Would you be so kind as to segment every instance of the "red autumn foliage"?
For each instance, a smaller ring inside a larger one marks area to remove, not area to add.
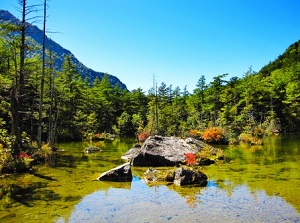
[[[217,127],[213,127],[209,128],[205,130],[204,131],[202,135],[202,139],[207,142],[219,142],[223,137],[223,133],[221,129]]]
[[[31,158],[30,155],[29,155],[25,152],[21,152],[19,155],[20,160],[21,159],[25,158],[30,159]]]
[[[185,155],[186,159],[186,163],[189,165],[193,165],[196,164],[197,160],[196,159],[196,155],[192,153],[186,153]]]
[[[150,133],[146,132],[142,132],[138,135],[138,139],[140,142],[144,142],[150,135]]]

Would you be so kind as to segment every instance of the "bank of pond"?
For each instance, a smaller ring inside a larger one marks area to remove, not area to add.
[[[286,134],[288,135],[271,136],[265,139],[263,145],[251,146],[244,144],[229,146],[218,146],[224,151],[224,159],[213,164],[199,167],[201,171],[207,176],[207,186],[178,186],[174,184],[147,184],[144,179],[144,174],[150,167],[131,166],[133,178],[130,182],[96,181],[99,175],[124,163],[122,156],[136,144],[136,139],[120,138],[105,140],[97,143],[98,150],[91,153],[85,153],[86,143],[64,143],[58,144],[59,152],[53,153],[51,157],[46,161],[33,168],[30,173],[2,175],[0,179],[0,222],[148,222],[279,222],[300,222],[300,161],[300,137],[296,134]],[[167,167],[157,167],[156,170],[163,171]]]

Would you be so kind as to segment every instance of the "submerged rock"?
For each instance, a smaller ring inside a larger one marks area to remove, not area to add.
[[[147,184],[148,183],[153,182],[157,182],[158,178],[157,180],[157,173],[158,171],[153,169],[151,166],[144,174],[144,178]]]
[[[85,149],[85,153],[89,154],[90,153],[101,152],[102,150],[100,148],[92,146],[89,147]]]
[[[101,174],[97,179],[97,180],[102,181],[112,181],[123,182],[127,182],[132,180],[132,175],[131,166],[129,162],[126,163],[121,165],[108,171]]]
[[[122,156],[123,159],[130,161],[133,166],[173,166],[182,163],[184,163],[186,159],[185,154],[187,153],[191,153],[195,154],[203,150],[205,147],[209,154],[216,156],[214,159],[217,159],[223,156],[223,153],[217,154],[218,149],[210,146],[202,141],[191,138],[184,140],[180,138],[176,137],[149,136],[142,146],[135,146]]]
[[[161,170],[156,170],[151,167],[149,167],[149,168],[144,174],[144,178],[147,184],[159,182],[172,182],[174,181],[174,177],[175,169]]]
[[[180,186],[187,185],[191,185],[206,186],[207,184],[207,176],[203,173],[199,171],[195,171],[186,169],[184,169],[181,167],[175,171],[175,173],[174,184]]]
[[[207,184],[207,176],[203,173],[201,171],[185,169],[181,167],[171,170],[156,170],[151,167],[144,173],[144,178],[147,184],[157,183],[162,182],[168,183],[171,182],[179,186],[191,185],[202,186],[206,186]]]

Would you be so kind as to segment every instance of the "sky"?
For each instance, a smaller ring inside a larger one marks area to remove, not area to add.
[[[300,39],[300,0],[294,0],[48,0],[47,17],[47,35],[65,48],[69,50],[85,65],[94,70],[108,73],[117,77],[131,90],[141,87],[145,93],[156,83],[159,87],[163,81],[168,86],[184,88],[186,86],[189,92],[193,92],[200,77],[204,74],[207,85],[218,75],[228,73],[227,79],[237,76],[241,78],[251,67],[253,71],[258,71],[265,65],[274,60],[288,48],[288,46]],[[19,0],[0,0],[0,8],[9,11],[20,19],[21,15],[16,8]],[[28,5],[41,4],[43,0],[28,0]],[[42,22],[35,24],[42,29]]]

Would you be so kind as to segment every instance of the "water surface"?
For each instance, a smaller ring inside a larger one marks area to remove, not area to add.
[[[124,162],[119,157],[132,147],[134,140],[128,139],[101,142],[102,152],[87,155],[83,153],[85,146],[81,143],[60,144],[60,149],[66,150],[51,159],[49,163],[42,164],[33,174],[12,175],[0,178],[0,222],[146,222],[286,222],[300,222],[300,176],[299,172],[300,142],[298,135],[273,136],[265,140],[264,146],[258,147],[249,147],[245,145],[230,147],[225,147],[226,161],[221,163],[201,168],[209,179],[208,187],[180,187],[172,185],[147,186],[142,178],[144,168],[133,167],[134,179],[129,183],[99,182],[95,180],[101,173]]]

